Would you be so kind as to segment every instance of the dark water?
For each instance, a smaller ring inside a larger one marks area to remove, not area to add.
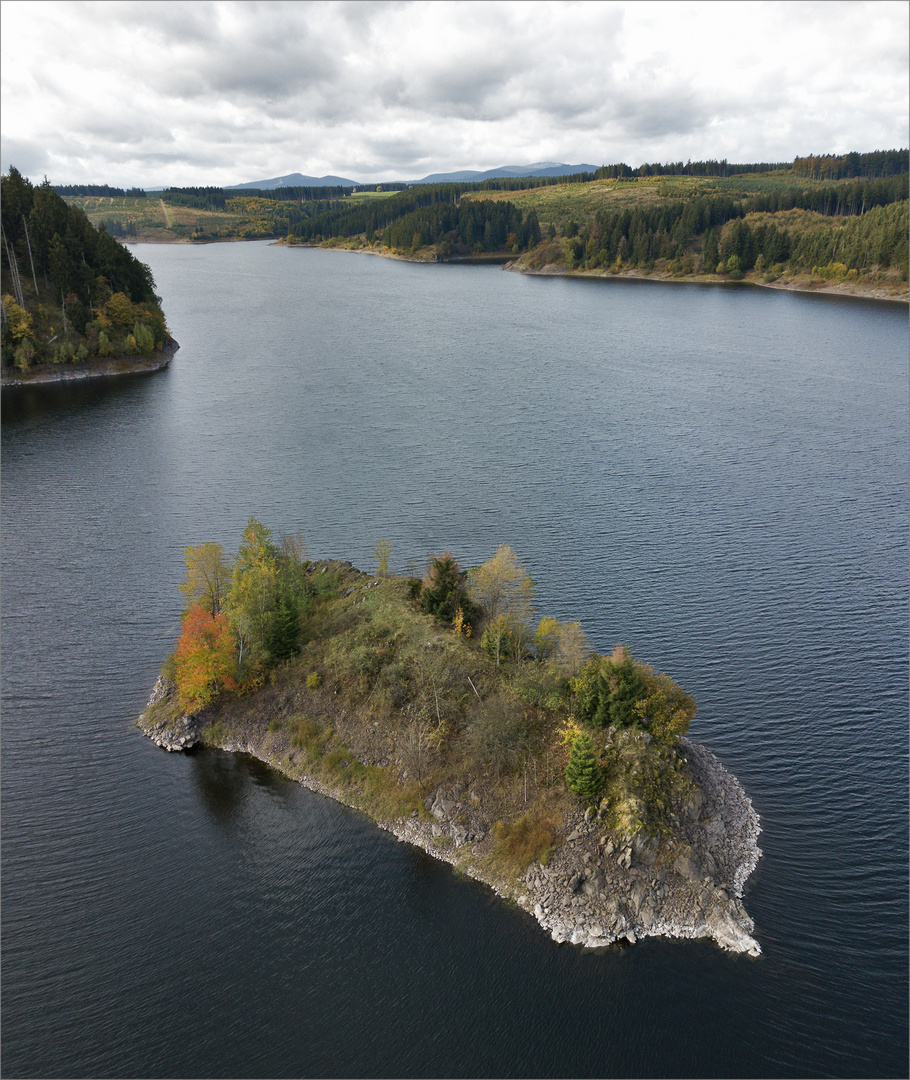
[[[906,308],[761,291],[523,278],[493,268],[417,266],[337,253],[240,245],[138,248],[153,269],[181,352],[166,373],[4,396],[2,477],[3,877],[2,1065],[5,1076],[874,1076],[907,1075],[908,325]],[[708,943],[652,941],[595,955],[553,945],[528,917],[350,813],[243,758],[222,754],[165,755],[132,728],[177,627],[183,546],[213,538],[233,548],[249,515],[307,537],[312,557],[346,557],[367,568],[377,540],[390,539],[399,571],[448,546],[468,565],[512,543],[538,582],[541,611],[583,623],[598,650],[618,642],[679,679],[700,701],[694,732],[741,778],[762,817],[764,857],[745,898],[764,952],[759,960],[727,956]]]

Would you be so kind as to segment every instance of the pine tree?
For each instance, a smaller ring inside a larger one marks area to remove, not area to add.
[[[461,570],[458,561],[447,551],[440,557],[432,557],[425,575],[421,592],[421,602],[425,612],[445,621],[452,621],[459,606],[463,606],[465,573]]]
[[[590,736],[584,731],[574,740],[570,757],[565,773],[568,789],[587,802],[593,802],[600,793],[604,784],[604,777],[596,758]]]
[[[299,614],[295,604],[287,597],[281,596],[269,617],[265,634],[265,649],[273,660],[286,659],[294,655],[299,649],[300,623]]]

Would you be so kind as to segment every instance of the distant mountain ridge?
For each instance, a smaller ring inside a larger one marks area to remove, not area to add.
[[[549,177],[596,171],[597,166],[586,164],[571,165],[563,163],[539,162],[524,166],[508,165],[484,171],[464,170],[429,175],[411,183],[470,182],[478,182],[488,179],[498,178]]]
[[[458,170],[442,173],[431,174],[420,179],[404,181],[413,184],[425,184],[451,182],[476,182],[496,178],[553,177],[595,171],[597,166],[586,164],[573,165],[553,162],[540,162],[527,165],[508,165],[484,171],[474,170]],[[372,186],[363,182],[332,175],[314,177],[298,173],[292,173],[281,177],[226,186],[222,190],[231,191],[250,189],[271,190],[287,187],[310,187],[329,186],[352,187]]]
[[[358,187],[362,184],[358,181],[331,175],[327,175],[319,178],[298,173],[293,173],[283,176],[266,180],[250,182],[222,187],[224,191],[248,189],[271,190],[287,187],[318,187],[323,186]]]

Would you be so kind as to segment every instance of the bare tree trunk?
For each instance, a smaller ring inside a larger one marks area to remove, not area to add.
[[[34,263],[26,219],[23,214],[23,221],[32,271],[33,275],[33,279],[36,297],[38,293],[38,287],[35,272]]]
[[[24,308],[25,304],[17,263],[15,257],[12,252],[4,231],[3,230],[2,234],[7,256],[11,271],[11,276],[15,297],[20,306]]]

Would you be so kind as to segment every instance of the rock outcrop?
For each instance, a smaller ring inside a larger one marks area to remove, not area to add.
[[[759,818],[740,784],[705,746],[682,738],[681,749],[692,786],[671,836],[621,835],[608,830],[595,811],[580,812],[566,825],[563,842],[554,849],[546,865],[535,861],[519,879],[506,883],[488,870],[481,859],[463,860],[463,848],[484,843],[492,823],[486,817],[478,793],[441,787],[426,797],[427,820],[419,816],[378,822],[381,827],[439,859],[455,864],[531,914],[554,940],[594,949],[621,941],[632,943],[643,937],[711,938],[725,950],[757,956],[762,950],[752,934],[754,926],[742,903],[743,887],[762,855],[756,842],[760,833]],[[172,752],[195,746],[208,719],[205,714],[181,715],[172,705],[173,687],[160,677],[137,724],[157,745]],[[226,740],[222,749],[249,753],[280,769],[267,750],[264,737],[251,732],[247,738]],[[297,777],[307,787],[344,803],[344,794],[313,778]]]
[[[204,722],[203,714],[178,714],[167,707],[173,697],[174,685],[160,675],[157,680],[145,709],[138,719],[137,724],[146,736],[160,747],[171,752],[186,750],[191,748],[199,743]]]

